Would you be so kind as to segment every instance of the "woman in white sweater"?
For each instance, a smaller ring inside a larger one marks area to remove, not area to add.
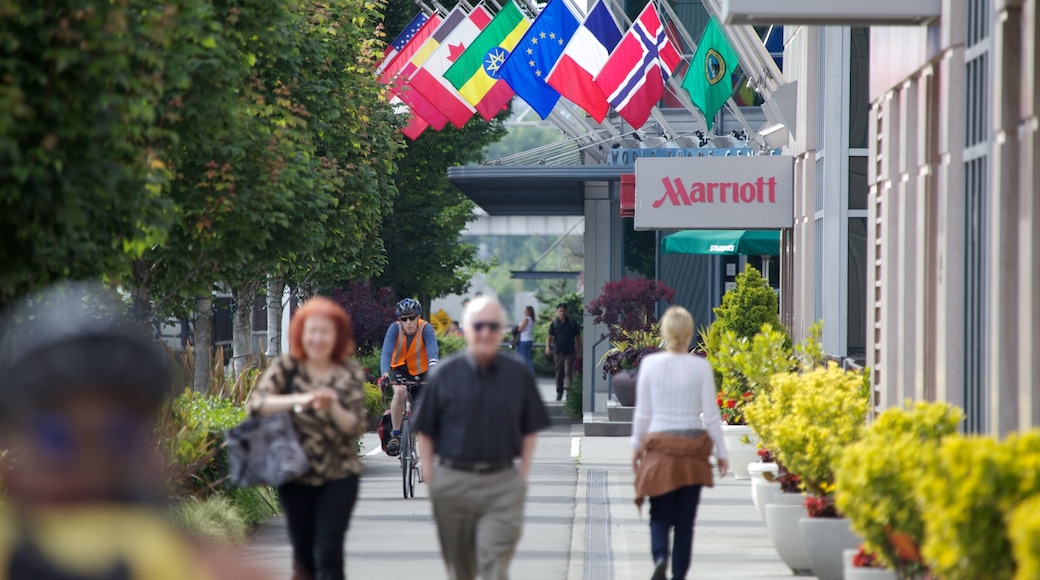
[[[693,318],[685,308],[671,306],[662,317],[660,327],[668,351],[646,356],[639,365],[636,404],[631,442],[634,449],[633,468],[636,472],[637,505],[644,494],[650,496],[650,520],[652,553],[655,563],[654,580],[664,580],[669,556],[669,532],[674,528],[674,540],[671,552],[673,580],[684,580],[690,563],[693,529],[702,486],[713,484],[708,459],[713,443],[720,476],[724,476],[728,468],[727,450],[722,435],[720,411],[717,406],[714,378],[710,364],[701,357],[686,354],[694,332]]]

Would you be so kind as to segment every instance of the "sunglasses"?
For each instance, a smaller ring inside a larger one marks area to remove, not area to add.
[[[401,317],[398,319],[402,322],[408,322],[413,321],[417,319],[417,316],[403,316],[405,317]]]
[[[486,327],[489,331],[494,332],[499,331],[502,327],[501,323],[497,322],[491,322],[477,321],[471,324],[473,328],[477,333],[482,332]]]

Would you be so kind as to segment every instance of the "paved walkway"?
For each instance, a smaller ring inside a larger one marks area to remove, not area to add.
[[[646,505],[641,517],[634,506],[630,449],[627,438],[584,438],[581,425],[558,424],[541,435],[530,477],[523,536],[512,569],[512,577],[521,580],[623,580],[650,577],[652,571]],[[355,579],[386,578],[435,580],[445,577],[425,485],[419,485],[414,499],[402,499],[399,462],[382,454],[374,433],[364,438],[364,473],[359,500],[347,539],[347,575]],[[791,573],[779,559],[751,501],[748,482],[726,478],[704,492],[696,524],[691,579],[758,579],[791,577]],[[283,519],[277,517],[259,531],[245,554],[250,561],[278,577],[289,578],[291,554]],[[542,379],[539,386],[550,405],[556,408],[552,383]]]

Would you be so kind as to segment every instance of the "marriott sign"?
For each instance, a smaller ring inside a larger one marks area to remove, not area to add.
[[[793,159],[788,156],[737,157],[639,158],[635,165],[635,230],[670,229],[777,229],[793,227]]]

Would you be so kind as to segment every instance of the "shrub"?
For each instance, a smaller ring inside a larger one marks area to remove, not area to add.
[[[933,576],[949,580],[992,580],[1012,578],[1015,574],[1015,561],[1007,528],[1012,510],[1028,498],[1040,493],[1040,430],[1012,435],[1002,443],[991,438],[967,436],[952,436],[945,439],[914,491],[925,522],[925,537],[921,552]]]
[[[383,392],[376,384],[367,381],[364,385],[365,393],[365,406],[368,417],[381,417],[388,406]]]
[[[461,336],[456,336],[449,335],[445,336],[437,336],[440,358],[442,359],[461,351],[465,350],[466,346],[465,338]]]
[[[331,293],[330,298],[342,306],[351,316],[354,337],[359,349],[368,351],[381,348],[389,324],[395,320],[394,309],[395,305],[393,292],[387,287],[374,288],[365,281],[352,281],[343,288],[336,288]]]
[[[706,356],[717,376],[719,393],[717,401],[724,421],[732,425],[746,424],[744,409],[767,384],[773,375],[794,370],[795,360],[786,334],[766,324],[750,339],[739,337],[731,330],[723,333],[718,349]]]
[[[187,498],[175,504],[170,511],[172,520],[189,534],[203,542],[223,548],[244,544],[248,532],[246,522],[240,512],[226,496],[218,494],[204,499]]]
[[[381,349],[377,348],[375,349],[367,349],[354,355],[355,360],[364,370],[371,381],[380,376],[381,354]]]
[[[1008,523],[1008,533],[1011,540],[1014,558],[1017,566],[1015,580],[1034,580],[1040,577],[1040,494],[1025,501],[1012,511]]]
[[[627,330],[623,329],[618,332],[620,339],[611,341],[611,349],[605,352],[601,359],[603,379],[622,370],[633,370],[637,368],[643,357],[661,350],[660,345],[662,341],[657,323],[653,323],[646,330]]]
[[[238,512],[249,530],[259,527],[263,522],[279,513],[280,509],[276,492],[273,488],[265,486],[255,486],[251,487],[230,487],[220,493],[226,496]]]
[[[566,392],[566,396],[564,404],[564,408],[569,417],[574,421],[581,421],[583,418],[583,377],[582,373],[576,371],[570,384]]]
[[[892,408],[885,411],[867,428],[862,439],[849,447],[836,468],[836,503],[841,512],[850,519],[852,527],[864,540],[868,550],[877,555],[886,566],[895,570],[903,577],[910,577],[923,571],[918,550],[924,539],[925,524],[914,494],[914,487],[925,475],[925,467],[932,463],[942,440],[956,433],[964,414],[957,408],[947,404],[919,402],[908,408]]]
[[[803,374],[787,373],[774,376],[769,387],[746,408],[747,415],[765,434],[762,441],[791,472],[800,476],[804,490],[815,497],[830,497],[833,491],[834,469],[845,447],[860,438],[868,408],[868,397],[862,374],[844,371],[832,363],[826,368],[817,369]]]
[[[754,267],[747,266],[744,272],[737,275],[735,288],[724,295],[721,305],[713,309],[716,319],[709,328],[703,349],[709,354],[718,352],[722,337],[728,331],[732,331],[739,338],[751,339],[766,324],[779,331],[784,328],[778,316],[779,305],[777,295]]]
[[[599,296],[588,304],[587,310],[594,318],[594,324],[603,324],[607,326],[611,342],[624,341],[626,332],[648,330],[656,321],[656,305],[663,300],[671,304],[675,291],[662,282],[645,278],[622,278],[621,280],[605,282]]]

